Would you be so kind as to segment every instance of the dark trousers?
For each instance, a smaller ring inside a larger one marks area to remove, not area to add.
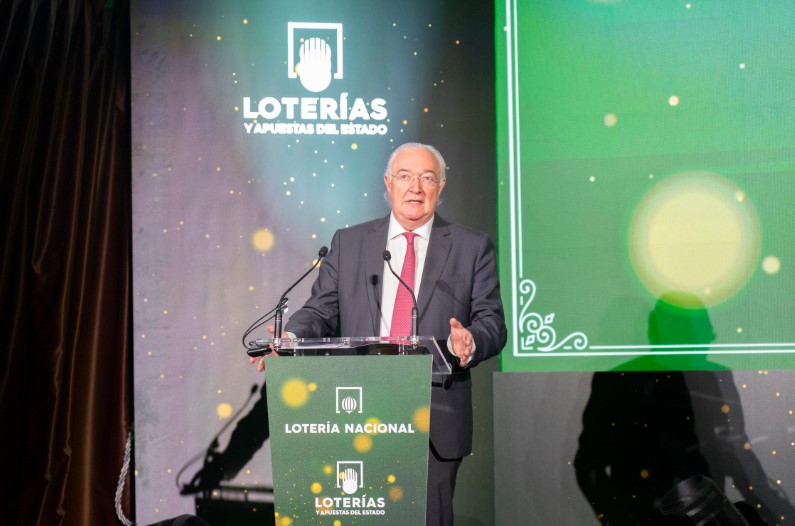
[[[462,458],[452,459],[444,459],[439,456],[431,443],[429,450],[427,495],[426,518],[426,526],[452,526],[454,517],[453,508],[453,501],[457,472],[462,462]]]

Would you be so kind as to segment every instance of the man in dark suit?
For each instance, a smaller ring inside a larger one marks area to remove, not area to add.
[[[419,311],[418,335],[438,337],[453,367],[452,376],[434,373],[432,390],[428,489],[426,525],[453,525],[453,497],[457,472],[463,458],[472,451],[472,410],[470,369],[482,361],[497,355],[506,343],[507,333],[500,296],[495,250],[487,235],[447,221],[434,212],[446,182],[445,163],[440,153],[431,146],[409,142],[397,148],[390,157],[384,179],[392,210],[386,217],[337,231],[305,305],[292,315],[285,327],[286,335],[299,337],[350,336],[409,336],[410,320],[401,319],[400,297],[406,291],[388,269],[383,258],[384,249],[391,251],[393,268],[401,270],[405,259],[415,262],[408,274],[411,286],[415,289]]]

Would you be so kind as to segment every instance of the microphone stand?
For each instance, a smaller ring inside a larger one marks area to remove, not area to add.
[[[411,296],[413,304],[411,316],[411,334],[409,339],[413,350],[419,346],[418,329],[418,304],[413,290],[395,271],[391,265],[391,254],[389,250],[385,250],[383,253],[383,259],[387,264],[390,271],[406,289],[407,289]]]
[[[281,300],[278,307],[277,305],[274,320],[275,326],[273,344],[275,350],[277,354],[281,346],[281,340],[283,317],[283,310],[281,307]]]
[[[410,340],[413,348],[416,349],[419,343],[418,332],[418,309],[416,305],[416,299],[415,301],[415,305],[412,309],[412,331]]]
[[[275,326],[273,344],[274,350],[278,353],[281,347],[282,340],[281,336],[282,332],[283,316],[283,305],[288,293],[296,286],[310,273],[319,265],[321,261],[328,253],[328,249],[326,246],[322,246],[318,253],[318,258],[312,266],[295,282],[282,294],[277,305],[275,313]]]

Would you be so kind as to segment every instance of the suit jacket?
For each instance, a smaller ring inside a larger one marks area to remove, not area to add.
[[[453,375],[445,381],[434,375],[431,399],[431,442],[441,457],[451,459],[464,457],[471,452],[472,436],[472,413],[470,368],[500,352],[506,343],[507,335],[500,293],[494,246],[486,234],[446,221],[437,214],[433,222],[418,299],[418,333],[422,336],[433,336],[445,342],[450,333],[449,319],[454,317],[472,332],[476,350],[466,368],[459,367],[457,358],[448,360],[453,364]],[[292,315],[284,329],[300,337],[324,337],[339,334],[343,336],[379,336],[381,299],[384,266],[383,253],[387,243],[389,216],[337,231],[312,289],[311,297],[304,306]]]

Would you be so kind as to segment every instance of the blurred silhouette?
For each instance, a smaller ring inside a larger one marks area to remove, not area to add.
[[[214,437],[206,453],[202,469],[195,474],[189,483],[181,488],[181,495],[189,495],[199,493],[208,493],[221,486],[221,482],[230,480],[235,477],[262,446],[269,437],[269,430],[268,409],[265,382],[260,388],[260,397],[249,412],[239,420],[232,434],[225,450],[221,452],[217,451],[218,445],[218,438],[229,425],[234,422],[234,417]],[[252,396],[256,391],[258,386],[254,385],[251,391]]]
[[[273,490],[271,486],[235,485],[226,482],[235,478],[269,437],[268,409],[265,382],[259,389],[260,397],[248,413],[239,420],[224,451],[218,451],[219,438],[245,408],[258,389],[256,384],[252,386],[249,397],[239,410],[213,438],[204,456],[203,466],[192,478],[190,482],[180,488],[181,495],[196,495],[195,505],[197,516],[207,521],[196,525],[209,523],[213,526],[250,526],[262,524],[263,517],[273,516]],[[176,481],[179,486],[179,473]]]
[[[795,524],[795,511],[784,493],[766,475],[751,448],[745,432],[742,405],[731,372],[708,360],[706,354],[696,353],[688,355],[688,372],[666,370],[672,367],[662,356],[652,353],[621,365],[622,371],[598,372],[593,375],[591,395],[583,413],[583,426],[574,463],[578,484],[603,525],[670,524],[661,518],[659,510],[663,497],[681,482],[697,475],[713,479],[723,493],[730,479],[746,500],[750,510],[756,510],[768,524]],[[654,346],[677,345],[679,351],[703,351],[715,337],[707,311],[696,297],[682,293],[669,293],[660,298],[648,318],[648,340]]]

